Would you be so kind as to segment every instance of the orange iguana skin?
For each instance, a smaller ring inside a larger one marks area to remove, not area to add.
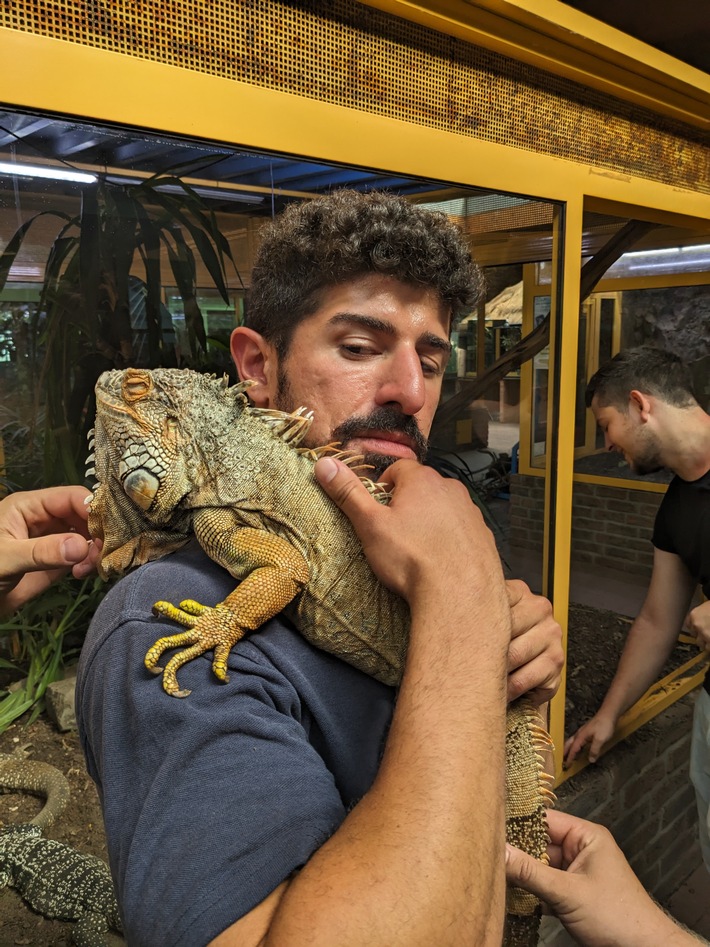
[[[317,457],[335,453],[354,468],[362,458],[337,452],[333,444],[311,450],[298,447],[310,424],[310,415],[302,408],[292,414],[252,408],[244,395],[245,385],[229,387],[226,381],[187,370],[166,369],[105,372],[98,381],[93,463],[98,484],[90,505],[89,528],[103,543],[100,573],[107,578],[174,551],[195,535],[209,556],[240,582],[224,601],[210,608],[188,599],[176,605],[158,601],[153,610],[176,621],[187,630],[158,640],[145,656],[146,667],[163,675],[163,687],[171,696],[186,697],[175,676],[180,665],[212,649],[214,674],[225,681],[229,651],[242,636],[283,611],[311,643],[393,687],[401,680],[410,623],[408,605],[378,582],[370,568],[351,524],[315,482],[312,468]],[[510,840],[538,857],[545,857],[546,840],[544,809],[550,796],[538,751],[547,739],[535,708],[524,698],[511,706],[508,716],[508,820]],[[537,902],[530,896],[510,891],[505,945],[523,947],[537,943]],[[363,477],[363,482],[380,501],[387,502],[388,494],[377,484]],[[157,664],[165,650],[180,648],[163,670]]]

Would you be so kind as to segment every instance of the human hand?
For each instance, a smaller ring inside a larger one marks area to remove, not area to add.
[[[93,570],[99,555],[99,546],[90,541],[86,522],[88,514],[84,501],[90,493],[82,486],[65,486],[11,494],[0,501],[0,614],[7,614],[47,588],[51,583],[71,570],[75,578],[83,578]]]
[[[617,720],[612,716],[606,715],[600,711],[588,721],[571,737],[566,740],[564,746],[564,766],[569,766],[584,747],[589,744],[588,758],[591,763],[596,762],[605,744],[612,738],[616,725]]]
[[[686,619],[686,626],[691,633],[695,635],[699,648],[710,651],[710,600],[704,602],[690,611]]]
[[[392,498],[388,505],[379,504],[368,492],[355,473],[342,463],[331,458],[323,458],[316,463],[315,474],[322,487],[351,521],[372,569],[383,584],[412,604],[419,594],[423,595],[441,588],[451,597],[453,587],[464,586],[469,595],[481,594],[495,586],[499,587],[504,597],[502,568],[492,535],[464,486],[453,478],[443,478],[431,468],[406,460],[398,461],[386,470],[382,479],[392,490]]]
[[[538,705],[550,700],[559,688],[564,660],[561,628],[553,616],[551,603],[544,597],[532,593],[527,585],[521,580],[511,580],[506,582],[512,620],[512,637],[508,653],[508,701],[512,700],[525,693]]]
[[[550,867],[519,850],[506,845],[506,874],[508,882],[531,892],[542,900],[576,940],[587,947],[638,947],[662,943],[676,947],[694,942],[651,899],[638,880],[608,830],[601,826],[555,810],[548,810]]]

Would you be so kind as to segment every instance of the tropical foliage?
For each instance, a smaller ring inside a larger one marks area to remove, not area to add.
[[[216,217],[199,195],[174,173],[161,173],[139,183],[123,184],[99,174],[96,183],[82,186],[79,212],[73,215],[57,208],[42,210],[21,224],[0,255],[0,293],[4,289],[8,275],[28,234],[39,218],[55,218],[58,230],[48,251],[39,302],[31,316],[29,366],[36,398],[33,420],[44,422],[43,484],[81,481],[86,432],[93,422],[93,387],[101,371],[135,364],[137,336],[142,336],[141,347],[146,366],[153,367],[176,364],[176,353],[165,337],[165,308],[162,302],[164,280],[170,274],[182,301],[189,351],[182,355],[183,363],[199,369],[206,358],[207,340],[203,318],[197,300],[197,261],[201,261],[224,301],[228,304],[227,265],[235,266],[228,241],[218,229]],[[141,288],[141,321],[138,325],[133,298],[137,282]]]

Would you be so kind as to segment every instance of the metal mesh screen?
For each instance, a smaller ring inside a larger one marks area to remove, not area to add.
[[[703,132],[493,53],[348,0],[309,0],[297,3],[284,0],[172,0],[145,2],[127,0],[5,0],[0,7],[0,25],[283,91],[481,139],[552,155],[699,191],[710,192],[710,140]]]

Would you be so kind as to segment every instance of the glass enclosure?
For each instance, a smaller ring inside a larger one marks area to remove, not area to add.
[[[448,216],[459,225],[486,274],[486,298],[452,330],[453,352],[445,375],[441,408],[432,432],[430,462],[444,474],[462,479],[489,518],[506,562],[510,559],[509,511],[510,475],[517,469],[521,418],[521,365],[518,359],[496,371],[502,357],[515,354],[524,334],[523,268],[551,259],[553,206],[533,196],[510,195],[278,155],[251,153],[224,146],[5,111],[0,116],[0,412],[4,481],[12,488],[83,479],[85,434],[92,424],[94,384],[102,370],[130,365],[175,365],[234,375],[229,354],[229,335],[248,310],[250,274],[261,228],[288,205],[342,187],[392,190]],[[535,417],[541,433],[546,425],[544,401],[538,398]]]

